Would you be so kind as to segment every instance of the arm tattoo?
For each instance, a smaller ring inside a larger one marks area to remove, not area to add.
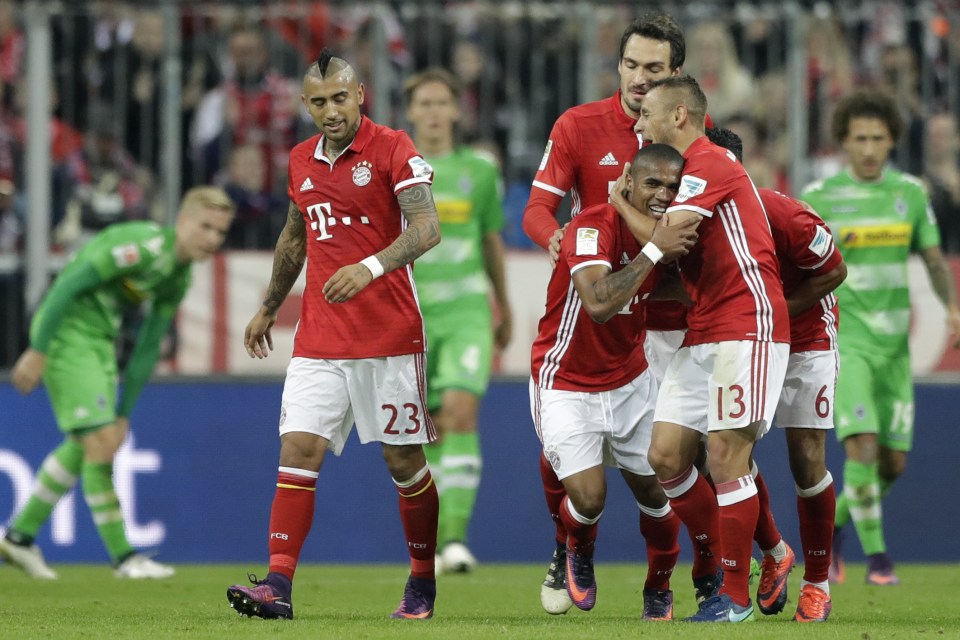
[[[385,272],[390,272],[414,260],[440,241],[439,222],[436,209],[429,186],[424,184],[418,184],[403,191],[396,196],[402,213],[408,222],[408,226],[395,241],[376,255]]]
[[[299,210],[295,204],[291,203],[289,209],[286,223],[278,239],[275,250],[271,280],[268,288],[267,295],[262,304],[271,314],[276,313],[298,277],[304,265],[306,254],[306,229],[304,220]]]
[[[622,307],[626,305],[636,292],[653,267],[649,260],[644,256],[642,261],[635,259],[619,271],[610,273],[596,281],[593,286],[597,302],[605,305],[615,302]]]

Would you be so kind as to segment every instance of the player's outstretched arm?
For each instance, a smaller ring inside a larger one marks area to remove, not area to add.
[[[274,347],[270,331],[276,319],[277,312],[302,270],[306,257],[306,227],[302,216],[295,204],[291,203],[288,209],[287,221],[278,239],[275,250],[272,273],[266,296],[260,308],[245,328],[244,343],[250,357],[265,358]]]
[[[407,220],[408,226],[390,245],[367,260],[373,260],[376,264],[372,267],[362,262],[342,267],[324,284],[323,293],[329,303],[341,303],[350,300],[366,287],[374,278],[397,269],[411,262],[440,242],[439,222],[435,204],[429,186],[421,183],[410,187],[400,192],[396,197],[402,213]],[[373,273],[372,268],[376,268],[378,273]]]
[[[507,293],[504,263],[504,248],[502,238],[498,232],[485,233],[483,240],[483,250],[485,270],[491,283],[494,295],[500,314],[500,321],[495,331],[495,343],[501,350],[508,345],[512,336],[512,313]]]
[[[949,267],[939,246],[932,246],[920,252],[934,290],[946,309],[948,326],[954,339],[953,348],[960,348],[960,307],[957,299],[956,286]]]
[[[797,316],[811,308],[820,300],[835,290],[845,279],[847,275],[847,269],[845,263],[841,262],[837,267],[824,274],[810,277],[806,279],[797,286],[786,300],[789,317]]]

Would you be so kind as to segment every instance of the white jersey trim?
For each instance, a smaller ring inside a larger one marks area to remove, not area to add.
[[[571,343],[582,303],[572,281],[568,284],[568,290],[557,332],[556,342],[545,354],[539,373],[539,387],[547,389],[553,388],[553,381],[560,367],[560,363]]]
[[[606,266],[612,270],[612,266],[611,263],[605,260],[590,260],[573,266],[570,270],[571,275],[584,268],[589,266],[602,265]]]
[[[394,186],[394,192],[395,194],[404,189],[415,184],[425,183],[429,184],[431,181],[430,177],[423,177],[419,178],[413,178],[401,181]]]
[[[750,252],[746,236],[742,226],[738,208],[734,199],[719,205],[717,210],[727,236],[728,242],[739,266],[743,278],[754,299],[757,321],[757,339],[763,341],[771,341],[773,337],[773,309],[766,291],[765,285],[760,274],[758,263]]]
[[[709,218],[713,216],[713,211],[699,207],[695,206],[687,205],[676,205],[667,208],[665,215],[675,211],[686,210],[691,210],[696,212],[705,217]]]
[[[565,196],[566,192],[557,188],[542,182],[535,180],[532,182],[532,186],[545,190],[561,197]]]

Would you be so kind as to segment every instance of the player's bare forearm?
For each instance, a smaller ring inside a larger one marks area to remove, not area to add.
[[[306,229],[304,221],[296,205],[291,203],[289,209],[286,223],[278,239],[275,250],[272,273],[266,297],[263,301],[263,306],[270,315],[275,314],[293,286],[302,270],[306,256]]]
[[[495,332],[495,342],[500,349],[505,348],[512,338],[512,311],[509,303],[506,286],[504,248],[502,239],[497,232],[486,233],[483,239],[483,248],[485,269],[492,286],[495,298],[499,308],[500,321]]]
[[[957,295],[954,281],[952,275],[940,248],[935,246],[922,251],[921,254],[933,288],[937,296],[948,310],[957,306]]]
[[[408,223],[407,227],[394,242],[376,255],[385,272],[389,272],[410,263],[440,242],[440,230],[436,207],[429,186],[422,183],[403,190],[397,197],[398,204]]]
[[[844,280],[847,274],[845,263],[841,262],[837,267],[825,274],[808,278],[798,285],[786,300],[788,309],[789,317],[795,317],[808,310],[824,297],[834,291]]]
[[[960,307],[957,300],[956,286],[953,277],[939,246],[934,246],[922,251],[921,255],[923,259],[935,293],[944,305],[947,313],[947,323],[953,338],[953,348],[960,348]]]
[[[626,307],[654,266],[646,255],[640,254],[632,261],[618,272],[610,272],[597,279],[597,275],[608,269],[604,266],[589,267],[579,270],[573,277],[575,286],[587,312],[593,320],[599,323],[605,323]]]

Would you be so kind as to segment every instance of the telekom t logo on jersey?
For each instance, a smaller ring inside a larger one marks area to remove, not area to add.
[[[315,239],[319,241],[330,239],[334,235],[327,230],[338,224],[338,220],[332,213],[331,207],[330,203],[319,203],[307,207],[307,213],[310,219],[310,228],[319,233]],[[344,216],[339,219],[339,223],[346,226],[351,226],[357,218],[349,216]],[[359,216],[359,224],[369,224],[369,218],[366,216]]]

